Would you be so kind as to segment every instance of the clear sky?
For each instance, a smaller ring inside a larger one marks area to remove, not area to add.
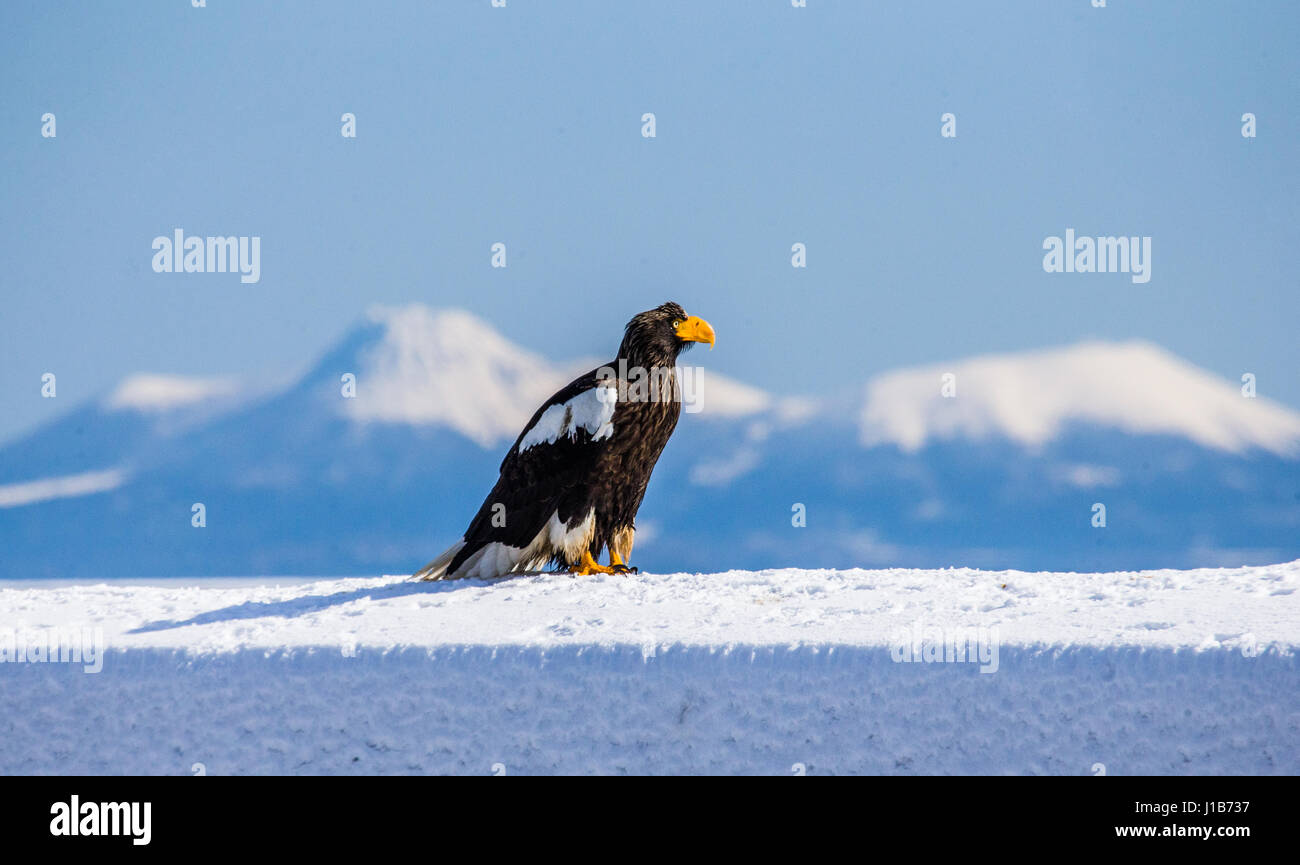
[[[1255,372],[1260,393],[1300,407],[1300,298],[1296,261],[1300,186],[1300,4],[1287,0],[1248,2],[974,2],[704,2],[436,2],[162,2],[5,2],[0,12],[0,440],[10,439],[138,371],[285,378],[304,368],[377,302],[466,307],[515,341],[556,358],[611,354],[630,314],[672,298],[713,323],[720,337],[709,366],[779,394],[834,392],[891,367],[1096,338],[1147,338],[1225,378]],[[191,234],[261,236],[261,282],[246,285],[230,274],[154,274],[152,240],[180,228]],[[1152,236],[1151,282],[1136,285],[1126,274],[1045,274],[1042,242],[1070,227],[1081,234]],[[41,373],[58,374],[58,399],[40,399]],[[508,268],[490,268],[490,246],[507,243]],[[807,243],[808,268],[790,266],[792,243]],[[955,113],[957,138],[940,136],[942,113]],[[342,113],[356,114],[356,139],[340,135]],[[1243,113],[1257,115],[1257,138],[1241,136]],[[657,137],[641,137],[644,112],[656,113]],[[57,138],[40,136],[44,113],[56,114]]]

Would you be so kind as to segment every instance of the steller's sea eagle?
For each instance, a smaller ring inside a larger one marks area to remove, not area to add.
[[[503,460],[498,480],[460,540],[414,575],[418,579],[490,578],[556,563],[578,574],[635,572],[626,564],[634,542],[634,521],[654,467],[679,418],[681,393],[676,366],[677,355],[692,342],[715,343],[714,331],[708,323],[671,302],[637,315],[629,322],[615,360],[581,376],[552,396],[535,412]],[[601,566],[596,559],[604,548],[609,550],[610,566]]]

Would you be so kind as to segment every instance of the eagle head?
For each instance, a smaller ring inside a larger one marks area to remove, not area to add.
[[[648,367],[673,365],[680,351],[697,342],[706,342],[712,347],[715,341],[715,334],[709,323],[698,317],[688,315],[678,303],[669,302],[635,315],[627,325],[618,356]]]

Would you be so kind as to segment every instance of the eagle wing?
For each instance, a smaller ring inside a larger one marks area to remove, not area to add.
[[[463,538],[446,563],[445,576],[454,577],[468,563],[467,573],[504,573],[517,568],[540,567],[545,561],[526,561],[525,552],[556,514],[561,523],[587,514],[565,513],[565,506],[585,497],[577,494],[590,485],[600,457],[614,434],[615,413],[618,403],[617,381],[597,374],[609,367],[601,367],[582,375],[548,399],[533,415],[501,462],[499,478],[472,521]],[[470,558],[490,555],[493,560],[480,569]],[[427,574],[440,560],[436,560],[419,573],[431,580],[443,575]]]

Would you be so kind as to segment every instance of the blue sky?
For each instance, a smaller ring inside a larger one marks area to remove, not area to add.
[[[305,367],[376,303],[420,302],[471,309],[514,340],[556,358],[610,354],[629,315],[671,298],[714,323],[720,339],[709,366],[777,393],[831,393],[892,367],[1096,338],[1147,338],[1231,380],[1254,371],[1260,394],[1300,407],[1296,246],[1300,204],[1300,6],[1292,2],[1012,3],[725,3],[540,2],[266,3],[210,1],[204,9],[173,3],[4,3],[0,10],[0,291],[0,441],[30,429],[136,371],[286,377]],[[248,286],[229,274],[154,274],[151,240],[179,228],[200,235],[260,235],[262,281]],[[1044,274],[1042,240],[1070,228],[1083,234],[1152,236],[1152,281],[1135,285],[1126,274]],[[41,374],[58,374],[58,400],[39,398]],[[490,245],[507,243],[509,268],[490,268]],[[790,267],[790,245],[807,243],[808,268]],[[1258,116],[1258,138],[1240,136],[1242,113]],[[939,136],[942,113],[957,115],[957,138]],[[657,138],[641,138],[642,113],[657,114]],[[57,115],[57,139],[40,137],[43,113]],[[357,115],[357,138],[339,135],[343,112]]]

